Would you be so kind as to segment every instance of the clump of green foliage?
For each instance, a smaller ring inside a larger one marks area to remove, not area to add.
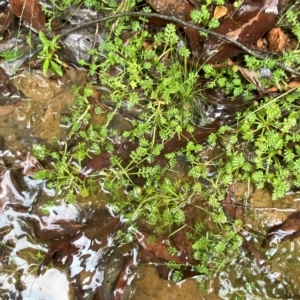
[[[90,123],[91,115],[90,110],[91,106],[87,98],[93,93],[89,84],[82,90],[74,85],[73,90],[76,96],[73,106],[73,114],[69,117],[66,116],[61,120],[70,127],[69,138],[76,138],[84,135],[87,139],[87,134],[90,138],[76,144],[72,149],[68,149],[68,141],[59,141],[55,139],[54,142],[59,144],[61,148],[60,152],[50,150],[44,146],[38,144],[34,145],[34,154],[41,160],[51,159],[54,163],[54,167],[49,170],[42,170],[36,174],[36,179],[49,179],[48,188],[54,188],[58,196],[59,195],[64,194],[65,198],[68,203],[74,203],[76,200],[76,194],[86,197],[95,191],[95,186],[98,182],[96,177],[96,179],[91,176],[87,178],[81,178],[80,175],[84,166],[84,162],[88,159],[91,159],[93,156],[101,153],[99,145],[96,142],[91,144],[94,136],[99,134],[94,132],[92,125],[86,132],[81,128]],[[48,205],[53,205],[55,201],[51,201]],[[99,110],[95,109],[95,113],[99,113]]]
[[[55,36],[52,40],[49,40],[41,30],[39,33],[39,37],[42,44],[38,46],[40,47],[42,46],[39,56],[37,57],[43,61],[43,72],[45,73],[50,69],[56,74],[62,76],[63,74],[62,67],[63,63],[59,58],[56,52],[61,47],[58,45],[58,41],[60,37],[59,35]]]
[[[199,91],[197,82],[199,75],[199,68],[193,69],[189,68],[187,62],[190,52],[185,46],[178,47],[179,37],[175,26],[169,23],[163,31],[153,34],[145,30],[145,20],[136,21],[119,20],[112,34],[107,34],[105,41],[98,49],[93,49],[89,52],[93,57],[93,63],[79,61],[82,65],[87,67],[92,75],[97,75],[102,86],[109,91],[109,99],[104,94],[100,100],[112,109],[106,113],[97,105],[93,108],[89,100],[92,93],[92,87],[88,85],[83,89],[74,87],[76,98],[71,116],[63,117],[63,123],[69,127],[69,140],[80,139],[80,143],[70,150],[66,141],[60,142],[62,151],[52,151],[41,145],[34,145],[34,155],[41,160],[50,159],[54,164],[51,170],[38,172],[36,178],[49,178],[49,186],[56,189],[57,194],[64,195],[67,202],[74,202],[78,193],[83,196],[87,196],[102,189],[111,195],[107,198],[115,212],[119,213],[127,220],[129,231],[118,234],[128,241],[132,240],[137,228],[137,221],[142,218],[155,229],[155,233],[170,233],[185,224],[184,206],[203,193],[196,169],[188,180],[172,179],[166,174],[177,165],[177,157],[186,156],[189,162],[195,164],[199,161],[198,153],[202,147],[191,141],[186,148],[166,155],[168,162],[164,167],[155,162],[162,152],[167,141],[186,132],[193,133],[195,124],[202,121],[202,116],[194,97]],[[128,144],[138,141],[138,145],[130,154],[129,161],[126,162],[116,154],[111,157],[111,166],[82,178],[81,174],[84,162],[104,152],[114,153],[114,144],[110,141],[119,134],[110,125],[114,117],[122,110],[139,112],[131,120],[131,129],[123,132],[122,137]],[[215,239],[212,232],[208,235],[199,227],[191,237],[195,243],[195,259],[204,259],[205,253],[207,258],[212,249],[204,243]],[[221,225],[228,221],[220,206],[216,207],[212,215],[216,223]],[[105,115],[105,121],[101,124],[89,124],[93,113]],[[231,237],[223,244],[235,249],[240,245],[240,240]],[[210,276],[220,267],[204,270],[200,262],[198,270]],[[215,254],[228,251],[220,247],[220,234],[212,245],[219,245]],[[133,179],[137,176],[145,181],[142,187],[136,184]],[[175,281],[180,279],[180,269],[174,275]],[[123,32],[126,32],[127,39],[124,43]],[[55,205],[54,199],[48,205]],[[231,230],[225,227],[226,232]],[[203,167],[204,177],[206,171]]]
[[[75,196],[78,192],[85,196],[89,195],[89,190],[92,184],[80,186],[78,177],[82,169],[82,162],[104,151],[113,152],[114,146],[110,140],[118,134],[115,129],[110,129],[110,123],[120,109],[135,109],[141,112],[131,122],[132,130],[122,132],[124,138],[130,143],[138,139],[139,145],[130,155],[130,162],[124,166],[123,160],[116,155],[111,158],[111,168],[100,175],[95,174],[94,178],[103,181],[102,188],[109,191],[119,197],[120,189],[128,189],[128,202],[134,201],[144,203],[143,209],[138,208],[125,216],[131,220],[135,220],[142,215],[146,216],[148,221],[152,224],[163,224],[166,219],[173,220],[165,223],[169,226],[183,220],[182,211],[177,209],[188,195],[189,187],[182,190],[180,182],[171,184],[164,175],[169,166],[163,169],[160,165],[149,166],[160,154],[168,140],[176,135],[181,135],[184,130],[192,132],[195,120],[194,116],[195,104],[193,95],[197,92],[197,82],[198,74],[197,70],[187,71],[187,58],[190,52],[184,47],[176,49],[178,39],[175,26],[170,24],[161,32],[152,37],[142,28],[143,23],[133,21],[130,25],[131,32],[125,22],[120,22],[113,37],[107,35],[107,41],[96,50],[91,51],[92,56],[99,58],[91,65],[81,61],[82,64],[89,67],[91,74],[95,73],[99,76],[102,86],[111,91],[109,100],[112,111],[105,113],[106,120],[104,124],[94,124],[88,126],[91,116],[91,105],[88,99],[93,92],[88,85],[82,92],[79,88],[73,88],[77,97],[74,106],[72,116],[63,118],[64,124],[70,127],[69,137],[75,139],[79,137],[82,141],[71,151],[66,151],[67,143],[63,143],[64,150],[60,153],[48,151],[45,147],[35,146],[35,155],[40,159],[44,160],[48,155],[57,162],[48,178],[56,178],[57,182],[50,185],[56,187],[57,192],[68,190],[67,201],[73,201]],[[139,198],[135,192],[136,187],[132,180],[132,176],[139,176],[145,180],[145,189]],[[123,42],[121,35],[125,28],[131,36],[126,46]],[[113,204],[117,211],[121,210],[129,203],[125,201],[121,203],[117,202]],[[145,49],[144,44],[149,38],[154,40],[153,49]],[[175,153],[169,156],[171,166],[175,164]],[[105,114],[97,105],[92,113]],[[111,74],[113,68],[121,70],[117,77]],[[159,208],[166,205],[167,209],[159,216]],[[146,203],[151,201],[153,208],[147,207]],[[162,195],[165,195],[166,202],[160,200]],[[177,210],[175,214],[171,217],[173,210]],[[87,183],[92,180],[86,178]]]
[[[194,268],[200,273],[213,276],[238,255],[241,239],[233,230],[224,213],[221,203],[225,196],[227,187],[235,181],[250,181],[260,188],[268,184],[273,185],[273,199],[281,198],[292,186],[299,187],[300,150],[299,141],[299,90],[291,90],[276,98],[266,96],[251,105],[248,110],[237,114],[235,126],[222,126],[218,132],[209,136],[207,144],[213,147],[220,145],[224,150],[224,158],[210,161],[218,172],[213,176],[208,176],[207,163],[200,156],[203,146],[190,141],[183,149],[164,155],[168,162],[165,166],[155,163],[163,151],[167,141],[186,132],[193,133],[196,124],[203,120],[194,98],[199,91],[197,81],[200,75],[206,78],[209,88],[219,88],[229,97],[241,96],[247,101],[252,101],[255,87],[229,66],[218,70],[207,64],[197,69],[189,69],[187,62],[190,52],[185,46],[177,47],[180,39],[175,26],[169,23],[163,31],[153,34],[145,29],[145,19],[130,22],[125,18],[113,24],[113,33],[107,33],[104,43],[96,49],[91,49],[92,62],[80,61],[81,65],[87,67],[92,75],[97,75],[102,87],[108,91],[109,97],[104,93],[99,100],[111,108],[106,113],[97,105],[93,108],[89,100],[93,92],[90,84],[83,89],[73,87],[77,98],[71,116],[62,118],[64,123],[70,128],[69,139],[81,139],[76,147],[70,149],[64,140],[61,152],[53,152],[40,145],[34,146],[34,154],[40,159],[51,158],[54,162],[53,170],[37,173],[37,177],[50,179],[50,186],[56,189],[57,193],[66,193],[66,201],[74,202],[78,193],[85,197],[101,189],[109,193],[108,201],[113,209],[128,221],[129,231],[118,234],[130,242],[138,229],[137,222],[142,217],[153,227],[156,233],[170,233],[185,224],[185,217],[182,207],[198,198],[205,198],[211,208],[208,212],[218,228],[222,229],[222,235],[208,230],[199,222],[188,237],[193,241],[194,257],[200,263]],[[120,134],[110,126],[113,119],[120,111],[135,111],[130,120],[131,129],[123,130],[122,137],[126,143],[139,142],[126,161],[117,155],[112,155],[110,167],[82,178],[80,174],[86,161],[104,152],[114,153],[115,145],[110,141]],[[246,67],[257,72],[262,66],[273,70],[273,77],[260,80],[265,87],[277,86],[281,90],[288,78],[285,72],[276,67],[273,59],[261,61],[249,56],[245,56]],[[179,178],[172,180],[166,173],[175,169],[177,158],[184,156],[189,165],[188,180]],[[207,7],[212,1],[206,1],[202,12],[193,12],[193,18],[209,28],[217,26],[216,20],[207,15]],[[280,58],[285,64],[292,65],[297,63],[291,51]],[[103,124],[90,124],[93,113],[105,116]],[[168,265],[175,269],[174,280],[181,280],[180,266],[172,262]],[[286,17],[296,31],[299,22],[288,13]],[[199,180],[200,176],[209,182],[209,187],[204,189]],[[137,185],[133,179],[137,176],[144,180],[143,186]],[[239,229],[241,225],[237,219],[235,226]],[[223,0],[216,3],[223,4]]]
[[[199,1],[199,9],[192,10],[190,14],[191,17],[193,21],[207,27],[207,28],[212,29],[218,27],[220,24],[219,20],[218,20],[211,15],[211,5],[214,4],[219,6],[224,5],[225,1],[223,0],[206,0],[204,1]]]
[[[283,52],[283,56],[276,58],[269,58],[262,61],[245,54],[245,62],[248,69],[255,71],[259,74],[261,68],[266,68],[272,71],[272,76],[260,79],[262,85],[265,89],[275,87],[281,92],[280,96],[274,97],[266,95],[262,99],[253,103],[247,111],[237,113],[236,117],[237,123],[233,126],[222,126],[218,133],[211,135],[208,139],[209,144],[214,147],[220,144],[225,148],[227,157],[225,161],[214,161],[218,171],[219,184],[226,186],[236,180],[246,181],[250,180],[257,188],[262,188],[268,185],[272,187],[272,198],[275,200],[280,198],[293,187],[298,189],[300,185],[299,169],[300,163],[299,156],[300,152],[299,143],[300,138],[298,121],[300,112],[299,105],[299,88],[288,88],[289,77],[287,72],[276,66],[274,62],[279,61],[286,65],[295,67],[299,66],[298,55],[298,49]],[[208,86],[212,88],[217,86],[223,89],[224,93],[233,98],[242,95],[244,100],[254,99],[252,91],[256,89],[255,85],[251,83],[246,83],[240,74],[233,71],[231,65],[218,71],[209,65],[205,65],[203,69],[206,78],[210,80]],[[299,13],[294,4],[279,21],[282,26],[289,27],[295,38],[299,40],[299,29],[300,23],[297,17]]]
[[[263,188],[268,183],[273,187],[272,198],[275,200],[283,196],[293,186],[300,187],[299,175],[300,159],[299,161],[300,148],[298,144],[300,140],[299,125],[297,122],[300,116],[298,98],[299,88],[297,93],[290,91],[276,98],[266,97],[256,108],[237,114],[237,125],[234,129],[227,126],[222,127],[217,134],[212,134],[207,141],[214,147],[220,139],[225,145],[227,159],[226,162],[216,162],[221,179],[222,184],[226,186],[235,180],[247,181],[249,179],[259,188]]]

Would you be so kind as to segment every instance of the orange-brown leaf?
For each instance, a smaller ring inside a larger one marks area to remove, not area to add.
[[[11,10],[7,7],[5,10],[0,13],[0,35],[2,35],[11,23],[14,17],[14,15]]]
[[[225,19],[215,31],[221,34],[226,35],[246,46],[250,46],[263,36],[266,32],[273,28],[276,23],[280,10],[282,0],[254,0],[250,1],[245,1],[235,13],[232,17]],[[203,54],[203,60],[205,61],[209,60],[210,63],[214,63],[225,60],[229,57],[242,52],[242,50],[236,46],[213,36],[211,36],[205,44],[203,49],[207,52]]]
[[[226,6],[216,6],[215,10],[214,11],[214,15],[213,15],[215,19],[219,19],[225,16],[228,12],[228,10]]]
[[[168,251],[168,250],[171,246],[168,241],[168,238],[162,235],[160,235],[156,236],[155,241],[154,241],[150,243],[148,239],[150,235],[148,233],[144,232],[140,232],[136,234],[136,236],[137,240],[140,244],[145,250],[154,252],[156,256],[164,259],[168,261],[174,261],[179,264],[185,264],[186,260],[182,257],[176,256],[171,255]]]
[[[3,116],[7,115],[14,111],[15,110],[15,106],[13,105],[7,105],[5,106],[0,106],[0,117]]]
[[[45,30],[45,25],[46,19],[40,5],[37,0],[10,0],[11,9],[16,16],[22,19],[25,25],[29,27],[33,30],[37,32],[41,30]]]
[[[268,47],[269,51],[273,51],[271,52],[277,51],[281,51],[283,50],[287,40],[287,35],[283,32],[281,28],[277,27],[270,30],[267,35]]]

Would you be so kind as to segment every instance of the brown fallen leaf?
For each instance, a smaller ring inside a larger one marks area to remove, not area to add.
[[[282,51],[283,50],[287,40],[287,35],[283,32],[281,28],[277,27],[270,30],[267,35],[268,46],[268,50],[272,52],[278,51]]]
[[[191,5],[189,1],[185,0],[146,0],[147,3],[157,12],[161,14],[171,16],[175,16],[180,19],[185,20],[191,19],[190,18],[189,14],[194,7]]]
[[[4,11],[0,12],[0,35],[1,37],[11,23],[14,17],[14,15],[9,7],[6,7]]]
[[[195,127],[194,131],[191,133],[187,131],[183,131],[180,137],[177,135],[167,141],[160,155],[164,155],[171,152],[174,152],[179,149],[186,146],[187,145],[189,141],[194,141],[195,143],[199,143],[206,139],[210,134],[215,132],[219,129],[221,125],[220,125],[219,121],[215,121],[215,122],[206,126],[202,127]]]
[[[190,13],[195,7],[187,0],[145,0],[157,13],[164,15],[170,16],[174,16],[184,21],[191,21]],[[201,38],[197,30],[190,27],[185,27],[184,30],[189,40],[190,46],[195,57],[198,57],[202,51],[202,47]]]
[[[233,226],[233,230],[243,238],[243,246],[249,251],[260,266],[265,265],[265,262],[262,256],[255,246],[252,238],[248,231],[241,228],[239,228],[234,225]],[[238,214],[237,209],[232,200],[233,193],[234,193],[233,187],[231,184],[227,189],[227,195],[225,199],[224,199],[222,203],[223,209],[226,215],[228,220],[232,222],[236,219],[238,218]]]
[[[155,159],[155,163],[164,166],[168,163],[168,159],[166,159],[165,154],[175,151],[187,145],[189,141],[193,141],[197,143],[202,141],[207,138],[209,134],[217,131],[220,128],[221,124],[217,121],[204,127],[196,127],[193,133],[184,130],[180,137],[177,135],[167,141],[164,148],[159,156]],[[139,146],[138,142],[128,142],[120,145],[116,145],[115,149],[112,154],[105,152],[100,154],[96,156],[82,169],[80,174],[80,178],[84,178],[88,174],[92,173],[98,170],[101,170],[110,166],[110,159],[112,155],[116,155],[126,161],[130,156],[131,152],[135,150]],[[162,141],[158,140],[155,142],[159,143]]]
[[[130,272],[130,268],[133,264],[133,259],[130,259],[124,267],[122,271],[120,272],[116,281],[115,288],[113,294],[113,300],[121,300],[123,297],[124,289],[127,283]]]
[[[225,199],[224,199],[222,203],[223,209],[228,220],[230,221],[234,221],[235,219],[236,211],[236,207],[233,203],[232,201],[233,191],[232,185],[230,185],[229,187],[228,185],[227,191],[226,189],[227,195]]]
[[[92,160],[81,170],[80,174],[84,177],[96,171],[97,171],[101,170],[110,166],[110,159],[112,155],[110,153],[106,153],[104,152],[92,158]]]
[[[259,93],[261,94],[264,92],[264,88],[257,73],[253,70],[241,67],[241,66],[236,65],[235,67],[236,67],[247,81],[255,85]]]
[[[267,43],[266,38],[259,38],[261,39],[257,40],[256,45],[256,47],[262,50],[267,50]]]
[[[11,92],[9,85],[9,77],[6,73],[4,69],[1,66],[0,68],[0,90],[3,95],[9,95]]]
[[[260,266],[266,266],[266,262],[259,250],[256,247],[254,243],[253,239],[249,233],[249,232],[243,230],[239,230],[239,234],[243,239],[243,246],[250,251],[250,252],[256,261]]]
[[[33,218],[34,222],[35,235],[42,239],[45,237],[49,240],[48,233],[53,238],[59,238],[52,241],[47,253],[38,270],[39,275],[46,266],[52,261],[55,263],[62,263],[67,264],[67,261],[72,261],[72,256],[77,253],[81,246],[75,245],[75,241],[84,236],[90,240],[97,239],[97,243],[99,247],[107,247],[111,241],[111,237],[115,234],[121,224],[119,217],[110,218],[106,224],[106,218],[97,218],[97,224],[82,224],[68,220],[55,220],[49,224],[46,224],[47,218],[40,220]],[[48,229],[42,226],[48,226],[49,230]],[[56,224],[56,228],[52,226]]]
[[[25,25],[29,27],[36,32],[45,30],[45,26],[46,20],[45,16],[38,1],[36,0],[10,0],[10,4],[12,12],[18,17],[22,19]]]
[[[136,238],[139,243],[145,250],[154,252],[156,256],[164,259],[168,261],[174,261],[179,264],[186,264],[187,262],[185,258],[178,256],[174,256],[169,253],[168,250],[172,245],[170,245],[167,237],[162,235],[158,235],[155,237],[155,241],[151,242],[152,243],[148,242],[149,234],[145,232],[139,232],[136,234]]]
[[[15,162],[17,166],[19,166],[23,169],[22,174],[26,176],[31,176],[37,172],[44,169],[40,162],[31,154],[29,153],[27,153],[26,157],[18,157],[18,158]]]
[[[186,234],[189,233],[193,233],[192,229],[190,229],[194,227],[194,220],[196,215],[199,208],[193,205],[186,205],[184,208],[185,220],[184,224],[188,226],[184,226],[179,230],[175,231],[175,232],[171,237],[173,245],[174,243],[175,248],[179,250],[180,251],[180,255],[181,257],[185,257],[186,261],[191,264],[197,264],[193,256],[193,247],[192,249],[193,242],[188,238]]]
[[[251,1],[244,1],[237,11],[229,18],[225,19],[215,31],[221,34],[226,35],[246,46],[250,46],[263,36],[269,30],[274,27],[282,5],[282,0],[253,0]],[[204,45],[203,61],[207,61],[211,63],[215,63],[219,61],[223,61],[230,57],[242,52],[242,50],[236,46],[227,42],[225,42],[219,38],[211,35]]]
[[[109,244],[116,231],[122,226],[122,222],[121,222],[119,217],[109,217],[108,219],[104,218],[99,220],[94,224],[87,224],[85,228],[85,235],[90,239],[97,239],[98,243],[103,247]]]
[[[3,116],[9,115],[11,113],[15,110],[15,106],[13,105],[7,105],[5,106],[0,106],[0,117]]]
[[[13,197],[17,200],[21,201],[22,203],[25,199],[23,195],[22,195],[19,187],[12,176],[11,171],[12,170],[4,170],[1,175],[0,180],[1,180],[0,187],[0,213],[2,213],[10,202],[11,198]]]
[[[104,111],[108,110],[108,107],[103,104],[103,103],[99,101],[99,93],[96,87],[93,86],[92,88],[91,86],[92,94],[88,99],[90,103],[94,106],[95,105],[97,105]]]
[[[263,242],[261,246],[263,248],[269,248],[271,243],[274,242],[280,242],[290,240],[290,241],[296,238],[300,237],[300,211],[296,211],[289,215],[286,220],[282,223],[274,226],[269,229],[267,233],[266,238]]]
[[[288,88],[292,89],[293,88],[298,87],[300,84],[300,82],[298,81],[293,81],[288,84]]]
[[[281,85],[280,88],[281,91],[284,91],[295,88],[299,86],[300,86],[300,82],[298,81],[293,81],[291,82],[286,85]],[[277,87],[272,87],[267,89],[264,91],[268,93],[275,92],[276,92],[280,89]]]
[[[216,8],[215,8],[213,17],[216,19],[219,19],[225,16],[226,16],[226,15],[228,12],[228,10],[226,6],[216,6]]]
[[[48,251],[44,258],[43,262],[40,265],[37,271],[37,275],[41,274],[45,266],[49,265],[49,264],[52,260],[57,263],[62,261],[63,258],[67,258],[72,256],[71,255],[75,253],[79,250],[79,246],[75,246],[73,242],[80,238],[81,235],[82,237],[82,233],[78,233],[77,235],[73,236],[67,236],[57,240],[54,240],[51,244],[48,249]]]
[[[40,218],[33,216],[30,220],[33,225],[35,236],[36,237],[43,241],[55,240],[60,239],[67,236],[71,236],[75,235],[75,234],[86,225],[75,222],[71,220],[64,219],[52,220],[48,216],[43,216]]]

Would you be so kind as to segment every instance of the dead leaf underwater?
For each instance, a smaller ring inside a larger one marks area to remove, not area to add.
[[[6,209],[6,207],[15,201],[22,205],[25,199],[25,198],[16,180],[14,175],[13,170],[6,169],[4,163],[0,163],[0,214]],[[24,157],[19,157],[16,162],[15,170],[21,170],[22,176],[30,176],[43,168],[42,166],[34,156],[29,153]],[[1,112],[1,106],[0,108],[0,114]]]
[[[25,199],[20,190],[12,175],[11,170],[6,170],[1,174],[0,181],[1,179],[0,188],[0,213],[2,213],[10,203],[12,197],[18,201],[23,202],[24,200]]]
[[[300,211],[296,211],[289,215],[285,221],[281,224],[276,225],[270,228],[268,231],[266,238],[263,242],[261,246],[263,248],[269,248],[271,243],[276,241],[280,242],[290,240],[290,241],[295,239],[296,238],[300,237]]]
[[[13,105],[7,105],[5,106],[0,106],[0,117],[3,116],[9,115],[11,113],[15,110],[15,106]]]
[[[282,7],[282,0],[253,0],[249,1],[243,1],[243,4],[237,9],[230,9],[229,13],[225,7],[217,6],[213,16],[217,19],[222,18],[221,23],[215,30],[215,32],[231,38],[247,47],[251,48],[253,44],[259,40],[263,35],[274,27]],[[196,29],[189,27],[183,27],[188,38],[190,47],[195,58],[200,58],[202,62],[216,63],[220,61],[224,61],[228,58],[243,52],[239,47],[219,37],[212,35],[205,41]],[[162,15],[173,16],[187,22],[191,22],[190,12],[195,9],[200,9],[195,1],[179,0],[165,0],[161,1],[155,0],[146,0],[153,10]],[[177,27],[182,27],[179,23]]]
[[[136,238],[139,243],[145,250],[149,251],[154,252],[156,256],[164,259],[168,261],[174,261],[179,264],[186,264],[186,259],[182,257],[176,256],[171,255],[168,251],[171,245],[169,243],[167,236],[162,235],[158,235],[154,238],[156,239],[150,243],[149,240],[150,235],[148,233],[144,232],[139,232],[136,234]]]

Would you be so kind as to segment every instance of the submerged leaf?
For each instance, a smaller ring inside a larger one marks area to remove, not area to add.
[[[147,3],[157,12],[163,15],[174,16],[184,21],[191,21],[190,13],[194,8],[189,1],[185,0],[146,0]],[[200,41],[201,37],[196,29],[189,27],[185,27],[184,29],[189,41],[190,46],[194,55],[194,56],[198,56],[201,52],[202,46],[201,48],[202,43]]]
[[[11,177],[11,172],[10,170],[6,170],[2,175],[0,186],[0,213],[1,213],[5,210],[6,206],[10,203],[10,199],[13,197],[17,200],[19,200],[23,202],[25,199],[21,193],[19,187],[18,187],[16,182]]]
[[[169,253],[168,249],[170,249],[170,244],[167,237],[162,235],[160,235],[156,236],[154,241],[149,243],[149,239],[150,235],[148,233],[144,232],[139,232],[136,234],[136,238],[139,243],[145,250],[154,252],[156,256],[164,259],[168,261],[174,261],[179,264],[183,264],[187,263],[187,262],[186,258],[178,256],[174,256]]]
[[[82,169],[81,174],[81,175],[85,177],[87,175],[103,169],[109,167],[111,163],[110,162],[111,154],[109,153],[100,153],[102,154],[97,155]]]
[[[31,176],[37,172],[41,170],[44,170],[43,166],[40,163],[32,154],[28,153],[25,159],[23,158],[19,159],[21,160],[16,160],[16,164],[17,162],[23,169],[23,175],[27,176]]]
[[[121,300],[123,297],[124,290],[130,276],[129,276],[131,272],[130,273],[130,268],[133,264],[133,259],[130,259],[119,274],[115,284],[115,288],[113,293],[114,297],[113,300]]]
[[[5,116],[9,114],[15,110],[15,106],[13,105],[7,105],[5,106],[0,106],[0,117],[3,116]]]
[[[271,243],[276,241],[280,242],[288,240],[292,240],[300,236],[300,211],[296,211],[288,216],[286,220],[281,224],[276,225],[270,228],[268,231],[266,238],[263,242],[261,246],[263,248],[269,248]]]

